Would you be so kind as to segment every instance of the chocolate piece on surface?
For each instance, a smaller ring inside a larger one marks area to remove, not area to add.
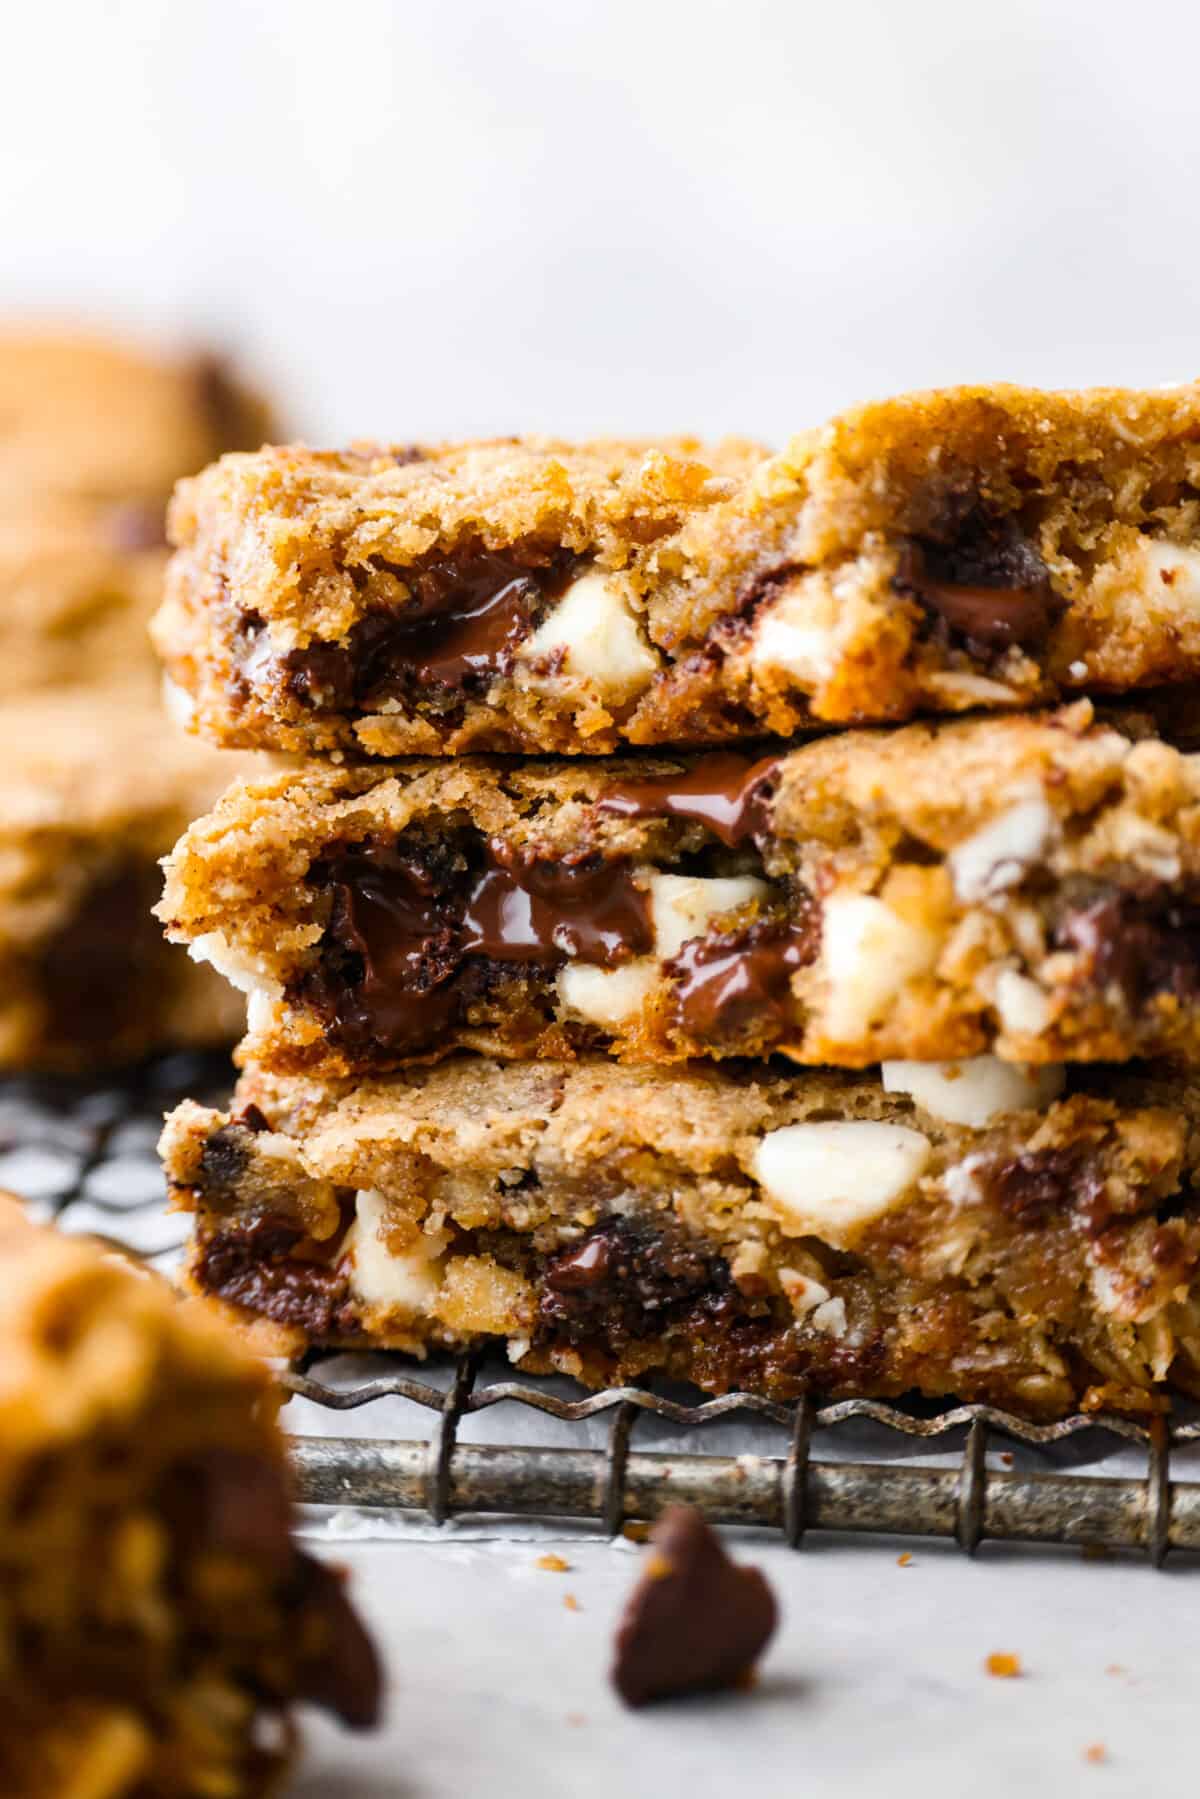
[[[658,1700],[736,1686],[744,1682],[778,1626],[778,1606],[761,1571],[734,1564],[698,1510],[682,1505],[669,1507],[652,1530],[639,1579],[618,1630],[612,1680],[622,1700],[632,1708]]]

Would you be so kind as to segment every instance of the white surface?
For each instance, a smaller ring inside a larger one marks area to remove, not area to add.
[[[552,430],[744,430],[774,439],[871,393],[953,380],[1010,377],[1053,383],[1175,380],[1197,372],[1196,102],[1200,10],[1168,2],[1132,9],[1120,0],[1016,0],[984,7],[953,0],[504,0],[339,0],[210,0],[190,8],[146,0],[7,7],[0,115],[0,306],[88,307],[171,332],[185,324],[241,344],[293,397],[296,423],[317,438]]]
[[[880,1548],[817,1539],[798,1556],[743,1538],[734,1552],[764,1567],[781,1601],[783,1624],[752,1693],[674,1703],[635,1714],[624,1712],[606,1684],[612,1631],[636,1571],[636,1555],[591,1542],[559,1547],[572,1566],[565,1575],[536,1569],[539,1545],[350,1546],[340,1553],[392,1667],[395,1682],[386,1731],[376,1739],[350,1739],[320,1720],[308,1732],[310,1754],[293,1799],[613,1799],[613,1794],[678,1799],[706,1794],[788,1799],[940,1799],[941,1794],[1010,1799],[1016,1794],[1178,1795],[1192,1792],[1196,1695],[1196,1574],[989,1548],[967,1565],[950,1549],[910,1543],[912,1565],[897,1566],[901,1544]],[[1019,1653],[1026,1673],[1015,1681],[988,1677],[982,1662],[997,1649]],[[1088,1765],[1083,1750],[1100,1741],[1109,1753],[1104,1765]],[[579,1599],[580,1612],[565,1609],[567,1592]]]

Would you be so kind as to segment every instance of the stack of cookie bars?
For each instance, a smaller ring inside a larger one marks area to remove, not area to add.
[[[176,492],[173,567],[156,638],[197,729],[219,744],[298,753],[292,769],[233,787],[169,858],[161,915],[169,932],[250,994],[239,1091],[228,1113],[186,1103],[168,1120],[162,1148],[174,1196],[196,1213],[190,1280],[255,1319],[263,1344],[428,1347],[501,1339],[519,1366],[604,1383],[662,1374],[776,1396],[955,1395],[1047,1419],[1080,1406],[1159,1409],[1171,1389],[1200,1390],[1200,1086],[1200,761],[1188,753],[1200,659],[1200,390],[1050,394],[1000,387],[910,397],[849,413],[772,456],[751,445],[506,443],[229,456]]]

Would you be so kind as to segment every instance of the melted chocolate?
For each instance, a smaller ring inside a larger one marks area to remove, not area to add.
[[[396,610],[369,613],[352,627],[344,644],[312,644],[285,657],[288,685],[295,696],[313,708],[342,711],[373,707],[388,699],[414,699],[421,686],[456,691],[511,669],[516,646],[536,627],[548,600],[556,597],[572,576],[576,560],[568,552],[489,552],[477,547],[408,568],[380,565],[407,585],[412,598]]]
[[[1083,951],[1089,962],[1089,977],[1096,986],[1118,985],[1131,1009],[1139,1007],[1157,993],[1170,993],[1189,1002],[1200,996],[1200,907],[1184,904],[1156,904],[1133,894],[1112,892],[1066,914],[1055,933],[1055,945]]]
[[[494,842],[490,849],[494,865],[486,871],[470,896],[463,919],[462,950],[505,961],[547,962],[565,956],[606,967],[651,950],[654,940],[648,894],[634,883],[627,864],[591,858],[576,865],[502,864],[502,846]]]
[[[685,772],[616,784],[599,801],[597,810],[629,818],[674,817],[700,821],[731,848],[762,834],[768,826],[769,784],[783,759],[777,755],[756,759],[732,753],[718,753],[702,757]]]
[[[295,1255],[304,1233],[289,1219],[267,1213],[255,1220],[220,1230],[203,1243],[193,1270],[200,1289],[276,1322],[297,1326],[314,1340],[354,1337],[359,1328],[346,1277],[335,1266]]]
[[[1023,1227],[1044,1225],[1056,1216],[1074,1212],[1091,1233],[1101,1229],[1108,1219],[1108,1210],[1104,1203],[1104,1182],[1078,1147],[1023,1152],[1007,1158],[996,1158],[974,1174],[986,1198]]]
[[[1032,647],[1044,637],[1054,617],[1055,603],[1045,563],[1014,519],[990,520],[977,510],[961,525],[951,543],[923,541],[907,545],[893,584],[897,591],[915,599],[934,616],[947,635],[963,640],[971,653],[986,659],[1013,646]]]
[[[665,970],[674,983],[674,1007],[680,1028],[695,1040],[726,1039],[749,1032],[766,1039],[780,1035],[791,1022],[791,978],[793,971],[812,963],[818,950],[814,932],[765,919],[734,936],[705,936],[686,943]]]
[[[483,871],[473,872],[442,849],[444,867],[398,845],[360,845],[340,852],[314,871],[314,878],[331,886],[332,903],[319,966],[304,984],[304,996],[334,1022],[339,1040],[348,1046],[403,1053],[421,1048],[455,1026],[468,1003],[474,973],[481,964],[536,964],[551,972],[568,956],[605,967],[648,952],[654,945],[648,895],[634,883],[628,863],[587,858],[554,864],[512,859],[496,842],[488,846]]]
[[[603,1341],[608,1351],[617,1353],[629,1343],[660,1333],[683,1315],[701,1307],[709,1311],[754,1310],[738,1293],[724,1259],[713,1248],[666,1223],[661,1229],[616,1215],[595,1226],[579,1243],[549,1258],[542,1269],[537,1329],[541,1337],[569,1343]]]

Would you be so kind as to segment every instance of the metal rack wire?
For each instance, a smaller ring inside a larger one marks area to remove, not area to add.
[[[335,1413],[400,1398],[431,1415],[427,1439],[296,1435],[292,1441],[301,1498],[313,1504],[379,1506],[427,1514],[437,1525],[464,1513],[591,1521],[613,1536],[629,1521],[653,1517],[668,1500],[689,1500],[715,1522],[768,1527],[797,1548],[809,1531],[944,1538],[971,1554],[986,1539],[1140,1551],[1157,1567],[1171,1551],[1200,1549],[1200,1482],[1172,1479],[1171,1452],[1200,1440],[1200,1423],[1155,1421],[1149,1428],[1112,1415],[1081,1416],[1039,1426],[987,1406],[959,1406],[929,1414],[870,1401],[784,1405],[741,1393],[691,1404],[644,1386],[562,1398],[550,1382],[488,1377],[477,1356],[460,1357],[444,1389],[397,1359],[382,1376],[366,1370],[348,1384],[326,1378],[324,1357],[308,1357],[280,1373],[285,1391]],[[110,1084],[17,1080],[0,1083],[0,1184],[28,1194],[36,1211],[69,1229],[101,1235],[167,1270],[178,1256],[187,1221],[164,1213],[152,1150],[161,1112],[183,1094],[219,1096],[229,1083],[229,1066],[218,1058],[173,1057]],[[609,1421],[605,1445],[557,1447],[460,1441],[463,1421],[498,1406],[521,1407],[575,1427],[604,1415]],[[1086,1440],[1101,1461],[1105,1449],[1130,1444],[1145,1455],[1145,1473],[1121,1475],[997,1468],[988,1464],[988,1448],[1002,1440],[1038,1449],[1073,1440]],[[763,1434],[763,1453],[732,1456],[635,1448],[634,1429],[650,1417],[692,1432],[733,1414],[753,1419]],[[819,1452],[851,1421],[868,1421],[892,1440],[958,1451],[952,1466],[911,1466],[889,1455],[870,1460],[825,1459]]]

